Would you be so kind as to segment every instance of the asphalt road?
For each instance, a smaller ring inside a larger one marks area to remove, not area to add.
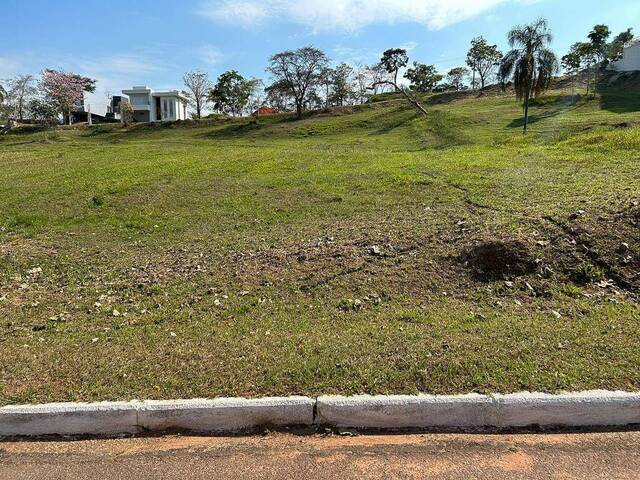
[[[107,440],[0,443],[0,479],[22,480],[29,479],[110,479],[266,479],[384,479],[395,478],[418,479],[593,479],[640,479],[640,432],[605,433],[486,435],[446,434],[336,436],[283,434],[279,433],[249,437],[206,437],[176,436]]]

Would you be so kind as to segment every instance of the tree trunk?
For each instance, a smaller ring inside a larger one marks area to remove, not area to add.
[[[297,101],[296,104],[296,110],[297,118],[300,119],[302,118],[303,109],[302,107],[302,103]]]
[[[530,90],[528,87],[527,90],[525,97],[524,116],[524,129],[523,134],[526,134],[528,129],[529,115],[529,108]]]
[[[588,66],[587,69],[587,89],[586,94],[587,98],[589,96],[590,86],[590,79],[591,75],[590,70],[590,66]]]

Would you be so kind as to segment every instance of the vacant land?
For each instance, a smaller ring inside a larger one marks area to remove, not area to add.
[[[640,96],[637,79],[622,79],[593,98],[572,102],[566,90],[554,90],[535,103],[530,136],[521,136],[521,108],[514,98],[496,93],[434,96],[426,99],[429,118],[420,117],[399,99],[389,98],[369,105],[317,113],[297,122],[285,115],[258,119],[221,120],[122,129],[120,125],[11,134],[0,138],[0,403],[267,394],[467,392],[601,388],[640,389],[640,169]]]

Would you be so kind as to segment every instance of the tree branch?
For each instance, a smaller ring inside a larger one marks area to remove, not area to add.
[[[429,115],[423,106],[419,103],[417,99],[413,97],[408,94],[404,87],[399,87],[396,82],[394,82],[387,80],[380,81],[374,82],[371,86],[367,87],[368,90],[372,90],[376,87],[382,85],[389,85],[394,87],[396,91],[400,91],[405,97],[419,112],[428,117]]]

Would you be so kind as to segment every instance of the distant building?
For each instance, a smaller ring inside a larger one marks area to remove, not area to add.
[[[117,120],[121,119],[121,112],[120,107],[123,100],[123,96],[115,95],[111,97],[109,105],[107,105],[107,109],[106,116],[108,118]]]
[[[252,116],[260,116],[273,115],[279,113],[274,109],[267,106],[262,106],[252,113]]]
[[[612,70],[622,72],[627,72],[640,71],[640,40],[635,40],[624,47],[622,58],[616,61],[610,63],[609,68]]]
[[[187,106],[188,98],[177,90],[163,91],[154,91],[148,87],[144,86],[135,86],[131,89],[121,91],[124,95],[128,96],[129,102],[133,108],[133,122],[156,122],[182,120],[187,119]]]

